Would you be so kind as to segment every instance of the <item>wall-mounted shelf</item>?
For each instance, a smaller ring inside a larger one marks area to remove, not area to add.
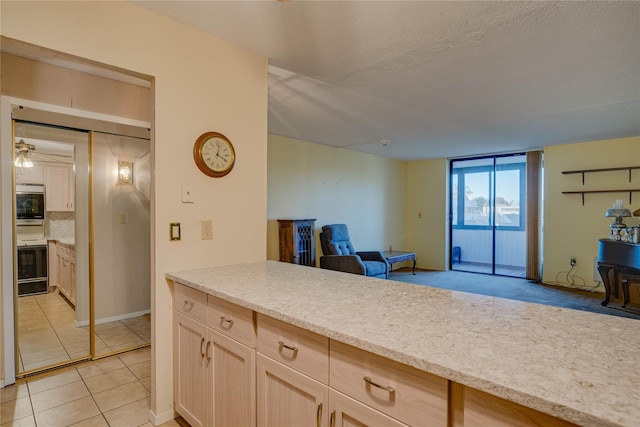
[[[631,171],[636,169],[640,169],[640,166],[630,166],[626,167],[605,168],[597,169],[574,170],[570,171],[562,171],[562,174],[578,174],[578,173],[582,175],[582,183],[584,186],[584,177],[586,173],[593,173],[614,171],[627,170],[629,178],[629,182],[631,182]],[[612,190],[606,192],[620,192],[617,190]],[[638,191],[636,190],[630,190],[633,191]],[[624,191],[629,191],[628,189]]]
[[[584,194],[597,193],[629,193],[629,204],[633,203],[632,202],[632,192],[640,192],[640,189],[618,189],[616,190],[595,190],[573,191],[563,191],[562,194],[581,194],[582,198],[582,204],[584,207]]]

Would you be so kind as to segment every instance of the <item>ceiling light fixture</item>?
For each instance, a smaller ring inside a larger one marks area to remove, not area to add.
[[[391,141],[388,139],[382,139],[379,141],[381,145],[385,146],[385,147],[389,145]]]
[[[16,156],[14,161],[15,167],[28,168],[35,166],[29,156],[30,151],[35,151],[36,147],[33,145],[25,143],[22,139],[17,143],[15,145]]]

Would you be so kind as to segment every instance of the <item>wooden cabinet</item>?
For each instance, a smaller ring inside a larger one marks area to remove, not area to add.
[[[230,337],[241,337],[245,343],[255,343],[255,334],[246,331],[246,311],[252,314],[251,310],[242,308],[175,283],[174,295],[174,409],[193,426],[256,426],[255,395],[255,349]],[[210,325],[218,325],[228,331],[228,335],[215,330]],[[248,326],[253,332],[253,321]]]
[[[57,245],[55,241],[48,241],[48,279],[49,283],[48,284],[49,288],[56,287],[57,289],[58,275],[58,264]]]
[[[76,300],[76,281],[75,250],[69,246],[58,243],[55,250],[56,258],[56,269],[55,283],[59,293],[63,294],[70,303],[75,306]]]
[[[332,388],[374,409],[406,424],[411,425],[447,426],[448,381],[442,378],[336,341],[332,341],[330,356],[330,384]]]
[[[174,400],[175,410],[193,427],[202,427],[206,425],[206,409],[207,405],[205,369],[207,365],[204,352],[207,339],[206,327],[200,323],[176,312],[174,318]]]
[[[45,187],[46,203],[46,207],[47,211],[74,211],[75,207],[75,180],[72,165],[60,164],[61,165],[44,165],[43,178]]]
[[[484,426],[501,427],[532,427],[536,426],[555,427],[577,427],[577,425],[527,407],[457,383],[451,382],[451,427],[480,427]]]
[[[489,394],[340,342],[179,284],[174,283],[174,402],[176,411],[193,426],[267,426],[290,427],[306,426],[373,427],[444,426],[458,427],[495,426],[532,426],[574,427],[571,423]]]
[[[344,395],[332,389],[329,390],[330,427],[361,427],[365,426],[372,427],[408,427],[408,425],[400,422],[374,409]]]
[[[315,238],[315,219],[278,219],[279,231],[279,260],[285,262],[308,266],[315,266],[316,262],[315,247],[316,249]]]
[[[328,426],[328,386],[317,381],[262,354],[258,353],[257,358],[258,386],[258,426],[296,427],[301,426]]]

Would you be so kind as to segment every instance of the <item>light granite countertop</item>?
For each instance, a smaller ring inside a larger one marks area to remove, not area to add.
[[[588,426],[640,426],[640,321],[630,319],[385,280],[271,261],[169,273],[165,276],[171,280],[331,338],[578,424]]]
[[[75,246],[75,239],[72,237],[49,237],[48,240],[51,241],[56,241],[61,244],[69,246]]]

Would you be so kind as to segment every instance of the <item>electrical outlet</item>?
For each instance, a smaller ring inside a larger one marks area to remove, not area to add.
[[[570,259],[570,265],[572,266],[576,266],[577,263],[575,255],[574,257],[573,255]]]
[[[213,238],[212,227],[212,220],[205,220],[201,221],[201,239],[204,240],[209,240]]]

